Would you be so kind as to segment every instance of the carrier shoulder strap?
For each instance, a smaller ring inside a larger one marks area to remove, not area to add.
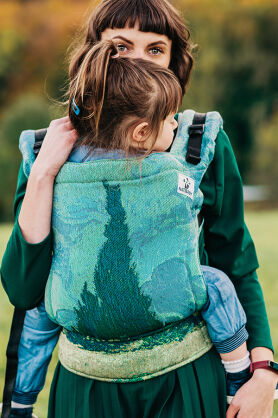
[[[189,127],[189,135],[187,152],[186,157],[186,161],[194,165],[200,164],[201,159],[201,151],[202,141],[204,130],[206,118],[206,113],[201,113],[195,112],[192,123]],[[202,209],[198,215],[198,222],[200,228],[204,219],[203,215],[203,211]]]
[[[201,160],[201,156],[200,158],[201,153],[202,139],[203,136],[206,117],[206,113],[199,113],[195,112],[194,117],[192,123],[189,127],[189,136],[187,152],[186,157],[186,161],[196,166]]]
[[[6,418],[10,417],[12,396],[16,380],[18,365],[18,349],[23,328],[25,317],[26,311],[21,309],[15,308],[14,310],[12,322],[11,327],[9,340],[6,352],[7,361],[6,365],[5,384],[4,382],[3,401],[1,418]],[[34,153],[36,158],[38,154],[44,138],[48,129],[41,129],[35,131],[35,142],[33,148]]]

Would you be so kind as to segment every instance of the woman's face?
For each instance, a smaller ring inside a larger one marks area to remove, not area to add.
[[[166,35],[161,35],[156,33],[140,31],[137,23],[134,28],[130,28],[126,27],[121,29],[115,29],[108,28],[102,32],[101,40],[112,40],[116,46],[120,56],[132,58],[139,58],[152,61],[163,67],[168,68],[170,63],[172,42]]]

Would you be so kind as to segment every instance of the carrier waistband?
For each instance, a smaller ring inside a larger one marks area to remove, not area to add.
[[[207,329],[204,323],[190,328],[187,320],[169,327],[163,328],[158,332],[136,339],[123,342],[105,341],[90,337],[81,337],[76,332],[75,336],[82,339],[79,341],[73,337],[74,334],[65,330],[61,333],[59,341],[59,359],[62,365],[69,371],[81,376],[102,381],[113,382],[133,382],[145,380],[164,374],[195,360],[210,350],[213,345],[208,334]]]

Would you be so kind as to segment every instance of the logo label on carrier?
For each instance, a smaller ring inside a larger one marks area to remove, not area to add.
[[[178,173],[178,185],[177,192],[181,194],[185,195],[193,199],[194,193],[194,180],[191,178],[187,176],[182,173]]]

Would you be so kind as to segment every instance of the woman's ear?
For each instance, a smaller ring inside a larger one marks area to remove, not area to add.
[[[140,122],[133,130],[132,137],[133,141],[139,142],[143,141],[144,142],[146,138],[148,123],[146,122]]]

